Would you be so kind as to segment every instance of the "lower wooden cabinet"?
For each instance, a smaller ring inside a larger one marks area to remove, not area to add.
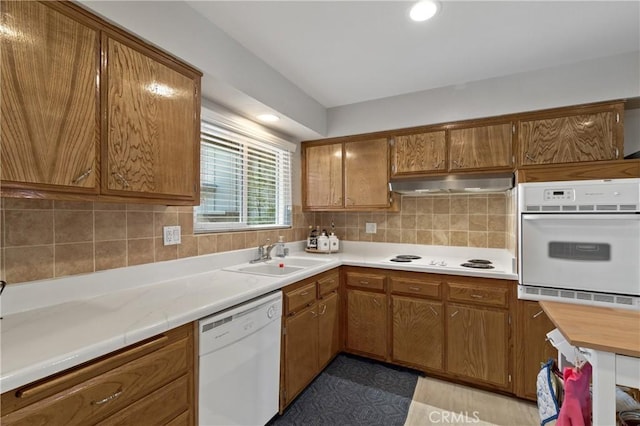
[[[421,369],[436,370],[441,371],[443,367],[444,341],[444,329],[443,306],[442,302],[392,295],[392,360],[398,362],[415,366]]]
[[[387,350],[387,303],[385,294],[376,293],[358,290],[348,289],[346,294],[347,300],[347,336],[346,345],[349,350],[359,353],[368,355],[372,357],[385,359]]]
[[[546,362],[551,358],[557,359],[558,351],[546,339],[546,334],[555,328],[553,324],[536,301],[526,301],[522,300],[518,303],[519,319],[517,353],[517,359],[519,363],[517,387],[517,396],[533,400],[537,400],[537,388],[536,384],[537,376],[542,364]]]
[[[334,269],[283,288],[284,297],[283,338],[281,361],[281,391],[280,406],[281,412],[300,393],[341,350],[340,342],[339,277],[338,269]]]
[[[457,304],[449,304],[446,311],[447,315],[447,372],[454,375],[470,379],[478,380],[495,386],[507,388],[510,382],[509,371],[509,325],[508,312],[485,307]]]
[[[194,348],[192,323],[72,369],[2,394],[2,425],[28,425],[37,424],[70,425],[98,424],[105,425],[130,424],[167,424],[180,418],[186,421],[173,424],[194,424]]]

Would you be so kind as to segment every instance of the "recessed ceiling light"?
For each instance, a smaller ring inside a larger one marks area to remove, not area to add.
[[[435,16],[439,9],[439,3],[435,1],[431,0],[423,0],[418,2],[411,8],[410,13],[410,18],[415,21],[420,22],[425,21]]]
[[[261,121],[266,122],[274,122],[279,121],[280,118],[277,116],[273,114],[261,114],[256,117]]]

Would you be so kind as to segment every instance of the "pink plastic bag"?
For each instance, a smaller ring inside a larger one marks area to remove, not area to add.
[[[592,373],[592,366],[587,362],[580,368],[565,367],[563,371],[564,385],[564,400],[562,404],[556,426],[591,426],[591,415],[592,403],[590,391],[590,384]]]

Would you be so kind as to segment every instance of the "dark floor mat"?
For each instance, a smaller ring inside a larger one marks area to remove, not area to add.
[[[351,425],[355,426],[360,425],[400,426],[404,424],[419,374],[410,370],[394,367],[361,358],[344,355],[339,355],[290,406],[282,416],[277,417],[269,423],[274,426],[305,425]]]

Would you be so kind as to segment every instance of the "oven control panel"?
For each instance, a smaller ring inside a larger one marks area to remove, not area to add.
[[[568,200],[571,201],[575,200],[575,189],[546,189],[543,196],[545,201],[561,200],[566,201]]]

